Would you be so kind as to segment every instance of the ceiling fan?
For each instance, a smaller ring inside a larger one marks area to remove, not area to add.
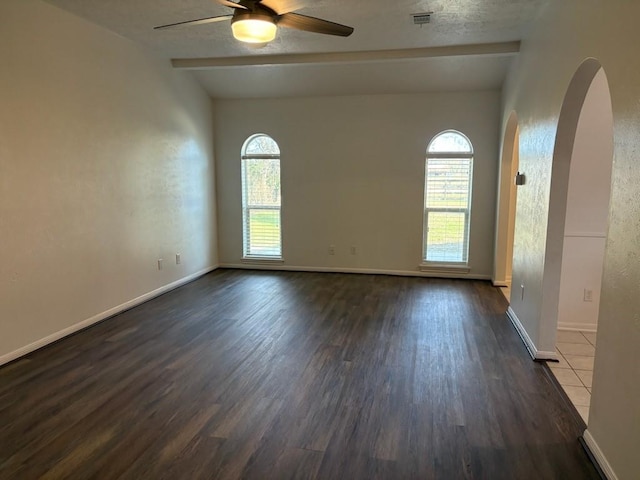
[[[153,27],[157,30],[183,26],[203,24],[231,20],[232,31],[235,38],[241,41],[251,43],[266,43],[274,39],[279,26],[317,33],[347,37],[353,33],[353,28],[326,20],[294,13],[295,8],[289,9],[285,4],[287,0],[241,0],[237,2],[229,0],[215,0],[216,2],[234,9],[232,14],[202,18]]]

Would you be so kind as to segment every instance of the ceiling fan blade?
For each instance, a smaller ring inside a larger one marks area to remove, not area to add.
[[[198,19],[180,22],[164,25],[154,27],[154,30],[165,29],[181,26],[205,24],[227,20],[233,19],[233,15],[221,15],[223,16],[206,17]]]
[[[277,25],[305,31],[323,34],[334,35],[346,37],[352,34],[354,30],[354,28],[317,18],[294,13],[286,13],[278,17]]]
[[[219,4],[227,6],[231,8],[246,9],[247,9],[247,7],[238,3],[228,0],[214,0]]]

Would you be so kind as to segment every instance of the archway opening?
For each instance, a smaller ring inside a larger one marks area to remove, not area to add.
[[[516,113],[512,112],[506,124],[502,149],[496,224],[496,235],[494,259],[494,265],[493,284],[501,288],[508,300],[510,296],[512,271],[517,193],[514,178],[518,170],[519,158],[519,127]]]
[[[611,98],[606,74],[597,60],[589,59],[583,63],[574,76],[565,97],[559,122],[553,161],[543,291],[543,318],[550,318],[544,326],[546,335],[555,335],[560,365],[551,365],[559,381],[583,418],[587,423],[589,409],[601,286],[609,212],[613,155],[613,120]]]
[[[570,166],[564,235],[558,311],[558,328],[562,330],[575,330],[593,332],[597,330],[599,303],[608,219],[613,151],[613,123],[609,90],[605,72],[601,68],[594,78],[586,96],[579,119]]]

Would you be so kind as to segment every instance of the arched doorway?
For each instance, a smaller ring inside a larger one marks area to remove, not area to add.
[[[506,124],[502,150],[497,211],[493,283],[496,286],[505,288],[507,299],[511,288],[511,283],[516,204],[516,187],[514,183],[514,177],[518,170],[519,156],[519,127],[516,113],[512,112]]]
[[[571,370],[555,373],[567,394],[587,422],[595,346],[595,332],[597,328],[600,292],[608,221],[613,155],[613,119],[610,93],[606,75],[600,63],[594,59],[586,59],[576,72],[568,88],[560,115],[553,160],[543,287],[542,309],[543,329],[540,334],[554,338],[561,364],[551,368]]]
[[[606,235],[607,234],[613,152],[613,123],[609,90],[605,72],[601,68],[594,78],[587,93],[579,119],[570,167],[564,235],[558,314],[558,327],[563,330],[596,331],[597,325]]]
[[[555,343],[563,268],[567,267],[564,256],[565,237],[572,238],[595,232],[581,231],[586,220],[597,211],[600,231],[596,232],[600,237],[605,237],[611,181],[611,165],[613,161],[613,117],[611,111],[611,99],[605,73],[597,59],[590,58],[584,61],[577,70],[567,90],[560,114],[553,157],[551,184],[542,294],[542,319],[541,344]],[[594,165],[606,166],[604,174],[593,176],[588,182],[584,175]],[[575,231],[566,232],[566,226]],[[596,148],[599,144],[606,148]],[[589,152],[590,147],[596,150]],[[601,248],[604,252],[604,241]],[[570,193],[570,178],[572,188]]]

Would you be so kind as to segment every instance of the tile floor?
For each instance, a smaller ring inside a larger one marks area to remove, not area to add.
[[[596,333],[558,330],[556,347],[560,362],[547,362],[551,370],[586,423],[588,422],[588,417],[590,402],[596,339]]]

